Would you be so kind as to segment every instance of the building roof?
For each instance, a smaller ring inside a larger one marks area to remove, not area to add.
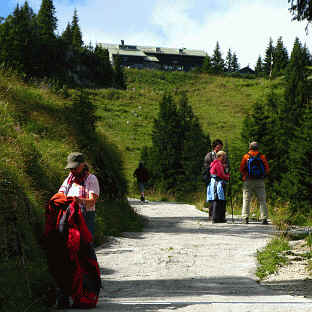
[[[146,61],[151,62],[159,62],[158,58],[154,56],[147,56],[143,59]]]
[[[183,48],[178,49],[172,48],[159,47],[147,46],[142,46],[118,44],[100,43],[99,45],[104,48],[109,49],[110,53],[124,55],[147,56],[147,54],[161,54],[178,55],[193,56],[204,57],[207,55],[205,51],[201,50],[195,50]]]

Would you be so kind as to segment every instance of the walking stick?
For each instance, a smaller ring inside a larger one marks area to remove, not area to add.
[[[233,210],[232,196],[231,185],[232,187],[231,180],[231,175],[230,175],[228,189],[228,194],[230,201],[231,210],[232,216],[232,223],[234,223]],[[230,166],[229,155],[227,141],[224,143],[226,144],[225,147],[225,151],[227,156],[227,160],[228,172],[230,173]]]

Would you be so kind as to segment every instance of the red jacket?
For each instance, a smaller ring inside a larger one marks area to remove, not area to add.
[[[260,152],[257,150],[249,150],[249,152],[243,156],[240,166],[240,173],[241,171],[243,181],[245,181],[248,174],[247,162],[249,158],[249,154],[253,156],[255,156]],[[269,165],[265,156],[261,152],[260,157],[263,162],[265,170],[266,175],[268,175],[270,171]]]
[[[73,197],[67,197],[62,193],[57,193],[50,199],[49,204],[46,210],[45,237],[47,258],[50,273],[54,278],[58,287],[60,287],[65,294],[72,297],[74,302],[73,306],[79,308],[92,308],[96,306],[101,285],[100,272],[95,253],[91,244],[92,240],[92,236],[86,225],[85,221],[78,204],[74,201]],[[92,289],[85,288],[85,280],[87,276],[90,284]]]
[[[211,175],[215,175],[224,180],[229,180],[230,175],[225,173],[224,170],[224,166],[221,161],[220,159],[215,159],[210,165],[210,173]]]

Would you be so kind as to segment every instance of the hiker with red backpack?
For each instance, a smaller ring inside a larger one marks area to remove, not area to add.
[[[249,220],[250,204],[252,193],[255,193],[259,201],[260,205],[260,218],[263,224],[268,224],[268,212],[266,204],[266,195],[264,178],[269,174],[270,170],[266,157],[258,150],[258,142],[251,142],[249,146],[249,152],[244,155],[241,162],[240,167],[240,171],[242,176],[243,184],[243,202],[242,213],[243,223],[248,224]]]

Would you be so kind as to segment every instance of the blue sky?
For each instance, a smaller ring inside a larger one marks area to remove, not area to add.
[[[122,38],[128,44],[148,45],[177,48],[200,49],[212,54],[218,40],[224,59],[229,48],[236,53],[241,67],[249,65],[254,67],[259,55],[263,56],[271,36],[275,44],[278,37],[282,36],[285,45],[290,53],[296,36],[312,51],[312,42],[311,29],[308,36],[305,31],[306,22],[291,21],[291,15],[288,10],[289,5],[287,0],[135,0],[53,0],[58,20],[58,32],[61,33],[65,28],[66,24],[72,20],[73,10],[77,9],[84,42],[96,44],[101,42],[108,43],[119,43]],[[0,16],[5,17],[13,11],[17,3],[24,4],[22,0],[0,1]],[[42,0],[27,0],[31,7],[37,12]]]

